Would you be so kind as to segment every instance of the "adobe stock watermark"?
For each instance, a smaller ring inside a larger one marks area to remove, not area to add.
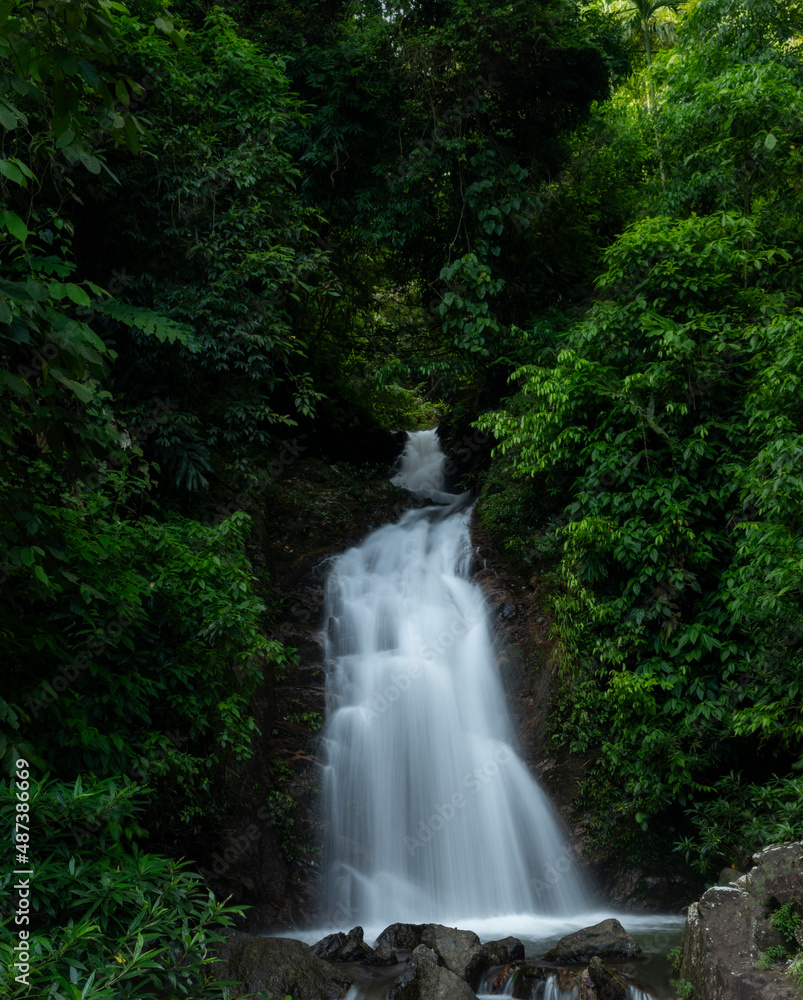
[[[442,122],[448,127],[453,128],[462,121],[474,115],[493,92],[501,88],[501,84],[489,77],[480,79],[472,94],[456,103],[443,115]],[[391,187],[405,179],[414,168],[432,154],[441,139],[437,125],[432,131],[428,142],[421,139],[407,156],[398,156],[397,169],[386,173],[386,181]]]
[[[219,523],[244,508],[246,501],[260,500],[265,494],[269,486],[291,467],[303,454],[307,450],[307,446],[297,437],[284,443],[281,450],[275,459],[269,462],[265,470],[266,475],[255,489],[251,491],[242,491],[238,493],[230,500],[218,508],[215,517],[210,523]]]
[[[26,701],[26,706],[35,718],[58,700],[71,686],[82,672],[94,662],[94,658],[102,654],[110,643],[114,643],[125,630],[135,623],[141,612],[137,609],[129,609],[126,614],[122,613],[82,644],[82,651],[77,654],[70,663],[58,665],[58,673],[40,684]]]
[[[81,823],[71,824],[70,831],[80,847],[85,839],[101,831],[107,823],[105,816],[109,805],[98,809],[92,818]],[[158,751],[150,755],[147,761],[135,760],[126,771],[123,777],[129,777],[136,783],[143,785],[147,782],[147,778],[149,773],[158,761],[165,759],[169,756],[168,748],[160,747]],[[169,731],[164,734],[170,742],[174,748],[178,749],[190,739],[177,731]]]
[[[151,65],[145,69],[145,75],[140,81],[133,83],[132,91],[128,96],[128,103],[118,100],[114,102],[113,110],[109,116],[112,120],[116,117],[119,121],[122,117],[121,112],[130,113],[147,100],[150,93],[156,89],[161,81],[169,75],[164,72],[157,66]],[[85,163],[86,149],[81,149],[85,156],[76,153],[74,159],[69,159],[69,154],[65,153],[68,158],[65,163],[54,163],[51,169],[54,179],[58,183],[62,181],[65,176],[75,171],[80,163]],[[112,132],[99,126],[94,133],[85,138],[86,144],[90,149],[97,149],[104,141],[112,136]],[[121,127],[115,123],[115,127],[119,131]]]
[[[457,618],[433,640],[421,646],[417,651],[416,657],[405,670],[394,676],[389,684],[375,694],[368,709],[367,724],[370,725],[388,711],[395,702],[412,687],[412,682],[422,676],[427,662],[431,663],[441,657],[448,650],[477,623],[477,618],[461,616]]]
[[[533,876],[529,880],[539,899],[553,891],[566,873],[580,862],[580,850],[574,845],[568,845],[564,851],[557,857],[546,863],[541,873]]]
[[[258,822],[249,823],[236,837],[230,837],[221,850],[214,852],[211,858],[211,869],[199,866],[198,873],[208,881],[211,877],[223,877],[235,866],[253,857],[255,848],[262,840],[266,832],[277,825],[269,804],[264,804],[256,811],[255,818]],[[286,785],[283,790],[295,801],[295,791],[303,794],[306,790],[303,782],[296,780]]]
[[[502,767],[514,757],[513,751],[507,745],[500,745],[491,757],[486,760],[483,764],[464,775],[461,783],[462,787],[468,790],[468,796],[463,790],[456,790],[446,802],[435,804],[433,811],[426,819],[419,819],[415,836],[405,835],[404,840],[405,847],[411,856],[418,850],[424,847],[453,820],[460,810],[464,809],[472,797],[480,793],[488,784],[500,775]]]

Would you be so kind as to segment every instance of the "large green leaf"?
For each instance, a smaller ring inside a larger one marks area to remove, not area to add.
[[[177,322],[155,311],[127,304],[114,299],[105,299],[96,305],[100,311],[126,325],[162,342],[171,343],[178,343],[194,353],[200,350],[200,344],[190,327],[186,324]]]

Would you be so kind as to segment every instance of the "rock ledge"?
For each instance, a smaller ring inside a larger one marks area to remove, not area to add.
[[[784,944],[782,937],[769,920],[769,913],[785,903],[794,902],[803,910],[803,842],[782,846],[774,845],[753,856],[754,868],[731,884],[714,886],[706,891],[698,902],[689,906],[683,938],[680,975],[692,984],[696,1000],[801,1000],[794,981],[786,975],[783,963],[776,963],[765,970],[758,969],[758,960],[769,948]]]

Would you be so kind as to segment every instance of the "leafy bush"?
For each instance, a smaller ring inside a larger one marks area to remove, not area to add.
[[[0,624],[10,637],[5,684],[5,717],[0,720],[4,768],[11,770],[18,751],[67,780],[89,771],[102,777],[127,774],[169,791],[170,808],[159,812],[164,825],[199,823],[207,818],[210,802],[223,803],[225,782],[220,782],[220,768],[250,756],[257,728],[246,702],[263,678],[263,668],[287,661],[285,648],[261,635],[261,617],[266,612],[244,549],[250,526],[248,515],[238,511],[215,526],[176,516],[159,519],[134,513],[145,486],[122,471],[106,474],[101,488],[33,503],[27,529],[50,537],[26,565],[22,561],[11,569],[14,590]],[[33,613],[36,624],[21,634],[14,624]]]
[[[550,365],[528,366],[517,372],[529,408],[483,415],[477,425],[494,433],[511,472],[518,477],[560,477],[572,483],[573,502],[566,508],[561,571],[565,590],[556,605],[563,668],[565,717],[561,735],[574,751],[599,747],[599,759],[584,786],[586,799],[598,805],[601,839],[621,847],[659,815],[663,831],[676,824],[664,811],[684,806],[692,823],[705,823],[705,804],[725,790],[715,784],[744,747],[761,741],[779,751],[801,753],[803,729],[799,705],[801,650],[797,638],[803,610],[797,585],[795,528],[801,492],[793,462],[801,447],[795,428],[801,406],[787,386],[797,384],[799,363],[789,352],[803,337],[803,313],[773,286],[788,260],[788,252],[766,243],[753,219],[721,215],[685,219],[647,218],[633,225],[608,251],[598,304],[571,330]],[[787,832],[800,829],[801,815],[789,796]]]
[[[759,959],[757,963],[758,968],[764,971],[768,969],[774,963],[785,959],[787,955],[787,951],[785,947],[781,945],[769,947]]]
[[[243,909],[219,903],[184,863],[138,850],[131,839],[140,832],[135,816],[142,811],[146,793],[126,782],[92,779],[71,785],[45,778],[30,783],[31,838],[26,867],[35,869],[28,942],[30,955],[28,985],[16,981],[14,944],[17,938],[12,909],[15,860],[11,840],[5,838],[1,861],[6,874],[0,880],[3,919],[0,934],[0,978],[3,994],[9,998],[48,997],[54,1000],[162,1000],[168,988],[172,996],[196,1000],[229,996],[227,985],[214,980],[212,946],[223,939],[223,931]],[[15,811],[15,789],[4,784],[0,806],[4,824]]]
[[[716,781],[707,797],[686,810],[695,832],[677,841],[676,848],[685,852],[686,860],[703,873],[722,860],[744,860],[765,844],[798,839],[803,835],[803,777],[775,776],[760,784],[745,783],[740,772],[731,772]]]
[[[684,979],[670,979],[670,985],[677,995],[680,1000],[694,1000],[694,991],[692,983]]]
[[[795,932],[801,923],[801,917],[798,913],[794,912],[794,903],[787,902],[776,909],[770,916],[771,923],[778,929],[789,944],[795,943]]]

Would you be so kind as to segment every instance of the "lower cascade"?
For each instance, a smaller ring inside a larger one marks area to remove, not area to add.
[[[433,430],[412,434],[394,482],[440,505],[406,512],[397,523],[384,526],[332,561],[327,594],[327,706],[324,796],[326,821],[324,909],[338,925],[353,922],[378,927],[397,921],[451,923],[471,928],[473,920],[509,914],[569,915],[591,909],[590,895],[547,797],[516,752],[483,594],[468,578],[472,556],[467,499],[442,492],[445,460]]]

